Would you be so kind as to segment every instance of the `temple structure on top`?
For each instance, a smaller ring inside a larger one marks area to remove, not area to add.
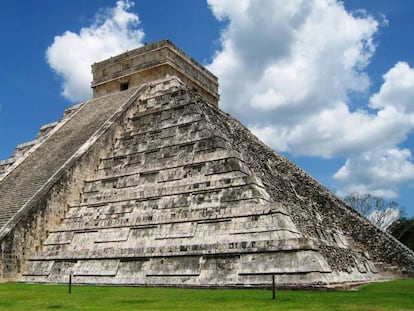
[[[0,281],[18,281],[48,283],[66,283],[70,274],[77,284],[100,284],[207,287],[248,287],[270,286],[274,274],[278,287],[327,287],[380,280],[396,277],[414,268],[414,253],[389,235],[373,225],[298,167],[265,145],[235,119],[218,108],[217,78],[169,41],[165,40],[147,45],[92,65],[93,79],[93,99],[67,109],[60,120],[42,127],[34,141],[18,145],[10,159],[0,162]]]
[[[219,98],[218,91],[218,80],[214,75],[199,64],[170,41],[168,40],[163,40],[158,42],[146,45],[92,65],[92,71],[93,77],[92,86],[94,98],[104,95],[132,88],[170,76],[175,76],[191,88],[195,88],[214,105],[218,105]]]

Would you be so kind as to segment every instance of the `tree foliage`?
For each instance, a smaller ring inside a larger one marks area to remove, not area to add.
[[[388,201],[381,197],[374,196],[370,194],[363,194],[355,193],[347,196],[344,199],[345,202],[380,228],[385,230],[395,221],[400,217],[402,211],[397,202],[393,201]]]
[[[396,221],[386,230],[401,242],[411,249],[414,250],[414,217],[410,218],[402,217]]]

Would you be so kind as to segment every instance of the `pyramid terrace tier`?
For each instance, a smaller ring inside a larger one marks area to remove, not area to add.
[[[173,224],[183,224],[184,227],[191,227],[191,224],[197,225],[197,223],[204,224],[217,222],[226,227],[231,234],[255,233],[255,232],[284,230],[294,233],[299,233],[291,221],[285,209],[279,206],[252,203],[240,205],[236,203],[223,205],[200,204],[191,208],[187,206],[164,208],[155,201],[151,201],[141,202],[127,202],[127,204],[116,204],[86,207],[75,207],[71,209],[58,230],[51,231],[49,235],[53,235],[63,232],[73,231],[73,232],[103,229],[130,228],[169,226]]]
[[[367,259],[359,258],[353,269],[352,278],[350,273],[333,272],[322,256],[312,246],[312,242],[289,240],[284,244],[291,244],[288,251],[279,245],[271,252],[272,247],[265,252],[261,252],[257,247],[251,248],[248,242],[240,243],[245,246],[246,252],[235,252],[216,244],[199,246],[204,249],[209,249],[210,254],[198,255],[182,255],[185,245],[181,246],[181,250],[170,247],[170,255],[140,257],[106,258],[94,259],[89,256],[87,258],[52,260],[31,260],[23,279],[30,282],[62,283],[66,280],[69,274],[73,274],[73,282],[80,284],[120,284],[178,286],[203,286],[207,287],[228,286],[268,286],[271,282],[271,275],[275,276],[279,286],[298,287],[309,286],[322,286],[344,278],[350,281],[357,275],[362,280],[368,280],[376,275],[375,269]],[[147,250],[145,254],[151,254],[151,250]],[[260,248],[262,243],[257,243]],[[265,242],[262,247],[267,247]]]

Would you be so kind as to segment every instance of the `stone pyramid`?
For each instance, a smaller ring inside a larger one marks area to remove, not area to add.
[[[273,274],[279,287],[323,287],[355,282],[368,282],[397,276],[400,271],[414,269],[414,254],[392,237],[371,224],[303,171],[262,143],[236,120],[218,108],[217,79],[168,40],[163,40],[92,65],[94,99],[67,110],[61,121],[43,127],[35,141],[18,146],[12,158],[1,163],[0,180],[0,279],[30,282],[66,283],[70,273],[77,284],[100,284],[215,287],[228,286],[269,286]]]

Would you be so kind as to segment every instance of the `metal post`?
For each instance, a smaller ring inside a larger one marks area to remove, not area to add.
[[[71,294],[72,288],[72,273],[70,273],[69,276],[69,294]]]
[[[275,293],[275,276],[276,275],[272,274],[272,300],[275,300],[275,296],[276,298]]]

